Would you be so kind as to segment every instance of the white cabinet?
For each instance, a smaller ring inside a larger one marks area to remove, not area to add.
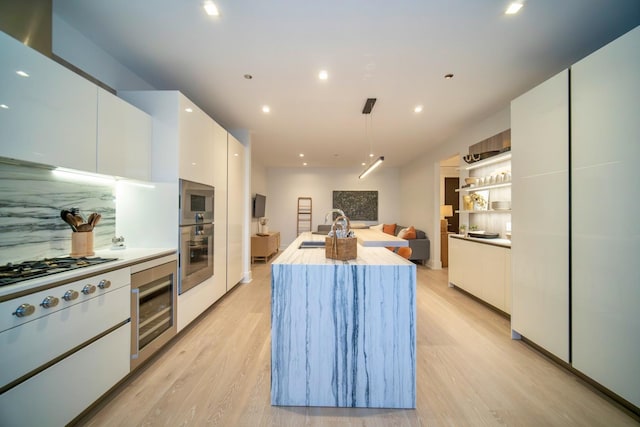
[[[48,368],[26,381],[8,390],[0,396],[0,418],[4,426],[59,426],[66,425],[129,373],[130,345],[130,336],[131,326],[127,323],[105,336]]]
[[[180,95],[179,116],[179,176],[184,179],[209,185],[213,185],[214,181],[214,172],[212,167],[214,147],[213,146],[213,120],[186,97]]]
[[[229,290],[241,281],[243,277],[243,259],[245,243],[244,244],[243,233],[245,214],[245,161],[245,150],[243,145],[232,135],[228,133],[228,204],[227,208],[228,212],[227,242],[227,290]]]
[[[462,239],[449,236],[449,282],[504,312],[510,313],[510,302],[508,298],[510,294],[510,258],[510,248]]]
[[[216,122],[213,122],[213,167],[215,194],[214,206],[215,224],[214,245],[215,249],[214,262],[214,275],[215,299],[218,299],[226,293],[227,289],[227,206],[227,187],[228,183],[227,174],[227,160],[228,134],[226,130]]]
[[[0,156],[93,172],[96,172],[96,120],[97,86],[4,33],[0,32],[0,104],[4,105],[0,110]],[[26,73],[29,77],[16,74],[20,71]]]
[[[637,266],[640,252],[640,223],[637,218],[640,202],[637,165],[640,154],[640,54],[640,26],[635,29],[577,63],[571,69],[571,119],[572,139],[571,148],[572,242],[572,364],[577,369],[635,405],[640,407],[640,317],[637,312],[640,299],[640,271]]]
[[[97,169],[98,173],[149,181],[151,176],[150,158],[151,140],[151,119],[149,115],[123,100],[98,87],[97,156]]]
[[[512,161],[512,207],[514,214],[512,220],[512,281],[512,329],[564,361],[569,362],[569,180],[568,172],[569,134],[568,108],[569,102],[569,72],[565,70],[516,99],[511,103]]]

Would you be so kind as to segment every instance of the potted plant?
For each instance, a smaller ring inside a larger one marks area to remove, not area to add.
[[[460,234],[466,237],[466,233],[467,227],[465,224],[461,224],[459,227],[459,234]]]

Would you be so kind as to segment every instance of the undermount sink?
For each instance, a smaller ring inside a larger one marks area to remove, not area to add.
[[[324,248],[325,246],[325,242],[323,241],[304,241],[299,245],[299,249],[316,248]]]

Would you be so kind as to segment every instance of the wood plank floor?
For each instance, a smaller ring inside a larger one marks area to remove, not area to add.
[[[447,286],[447,270],[435,271],[418,265],[417,384],[417,410],[270,407],[270,264],[253,264],[253,283],[238,286],[191,326],[140,370],[113,391],[104,401],[78,420],[78,424],[93,426],[453,426],[625,426],[640,425],[629,413],[569,372],[560,367],[524,343],[510,339],[509,321],[468,296]]]

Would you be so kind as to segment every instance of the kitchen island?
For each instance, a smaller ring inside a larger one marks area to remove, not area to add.
[[[303,232],[272,264],[271,329],[272,350],[271,367],[271,405],[292,406],[375,407],[380,408],[414,408],[416,400],[416,300],[416,265],[384,248],[358,246],[358,258],[350,261],[338,261],[325,258],[325,248],[299,249],[303,241],[324,241],[325,237]]]

